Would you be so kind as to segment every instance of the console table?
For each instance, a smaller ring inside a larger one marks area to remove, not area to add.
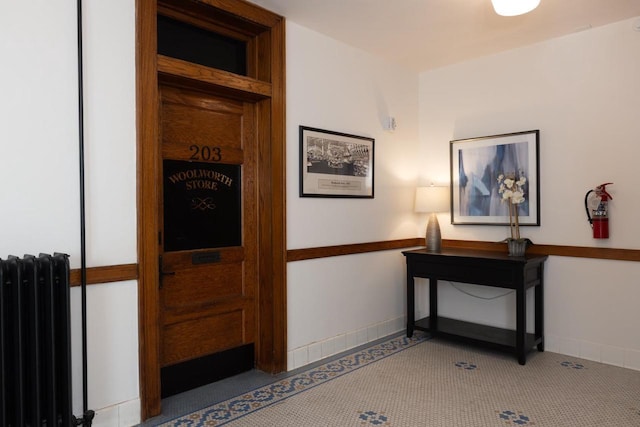
[[[547,255],[526,255],[522,257],[513,257],[500,252],[458,249],[444,249],[438,253],[428,252],[424,249],[401,252],[406,257],[407,269],[407,336],[411,337],[415,329],[427,331],[434,337],[452,338],[467,342],[488,345],[495,348],[515,352],[519,363],[525,365],[527,351],[536,346],[539,351],[544,351],[543,320],[543,268]],[[514,289],[516,294],[516,330],[502,329],[438,316],[438,280],[443,280],[510,289]],[[429,317],[415,320],[415,277],[429,278]],[[535,333],[527,333],[526,316],[526,291],[534,286],[535,308]]]

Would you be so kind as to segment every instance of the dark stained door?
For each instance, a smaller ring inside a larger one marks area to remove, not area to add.
[[[161,388],[163,397],[205,384],[253,368],[255,359],[254,346],[256,335],[257,268],[256,147],[254,104],[220,97],[215,94],[160,85],[160,103],[161,177],[157,180],[161,194],[159,244],[161,327]]]

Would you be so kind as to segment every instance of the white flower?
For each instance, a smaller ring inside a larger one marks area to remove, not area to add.
[[[524,202],[525,200],[524,195],[522,191],[513,191],[511,197],[511,203],[514,204],[519,204]]]
[[[515,173],[506,175],[504,174],[499,174],[497,179],[499,184],[498,192],[501,196],[503,201],[509,201],[513,204],[523,203],[525,199],[524,187],[527,181],[526,177],[523,175],[517,176]]]
[[[501,196],[503,202],[509,202],[509,216],[511,235],[512,239],[520,239],[518,216],[518,209],[515,205],[525,202],[525,196],[524,187],[527,181],[525,176],[520,172],[519,176],[515,172],[507,175],[501,174],[499,175],[497,180],[499,184],[498,192]]]

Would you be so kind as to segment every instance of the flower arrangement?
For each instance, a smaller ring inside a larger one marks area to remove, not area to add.
[[[518,216],[518,205],[526,201],[524,188],[527,180],[522,171],[520,171],[517,176],[515,173],[507,174],[500,174],[497,179],[499,184],[498,194],[501,194],[501,200],[508,203],[509,218],[511,237],[511,239],[521,239],[520,234]]]

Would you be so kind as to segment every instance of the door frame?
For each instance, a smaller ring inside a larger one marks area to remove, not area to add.
[[[158,234],[159,214],[157,209],[159,197],[157,180],[159,159],[158,142],[160,120],[159,113],[159,76],[189,80],[190,84],[213,88],[227,96],[255,100],[257,124],[256,130],[258,149],[257,155],[258,222],[258,329],[259,343],[256,349],[256,365],[258,369],[271,373],[286,371],[286,238],[285,111],[285,18],[242,0],[136,0],[136,92],[137,114],[137,185],[139,364],[141,411],[142,421],[161,413],[160,382],[160,304],[159,297]],[[178,63],[180,71],[172,72],[172,60],[158,56],[156,52],[158,3],[186,17],[206,17],[212,25],[245,35],[248,40],[249,71],[247,77],[210,69],[203,78],[199,72],[191,73],[188,65]]]

